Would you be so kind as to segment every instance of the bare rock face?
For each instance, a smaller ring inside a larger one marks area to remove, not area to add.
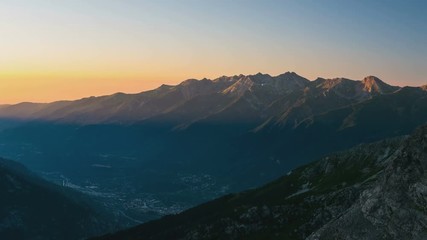
[[[308,239],[312,240],[319,239],[427,239],[427,177],[426,173],[427,167],[427,126],[418,130],[414,135],[404,142],[402,148],[390,157],[388,166],[383,170],[382,175],[375,185],[363,192],[358,200],[346,211],[338,218],[330,222],[314,233]]]
[[[362,81],[363,86],[365,91],[372,93],[372,92],[376,92],[381,94],[390,93],[395,91],[399,89],[398,87],[391,86],[385,83],[378,78],[374,76],[367,76],[369,77],[365,77]]]

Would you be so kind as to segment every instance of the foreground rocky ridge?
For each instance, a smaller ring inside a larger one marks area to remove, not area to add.
[[[231,195],[209,202],[174,216],[168,216],[116,234],[105,236],[98,239],[307,239],[425,239],[427,232],[427,127],[421,127],[411,137],[386,140],[377,143],[358,146],[347,151],[331,155],[320,160],[299,168],[278,180],[258,189]]]
[[[354,204],[336,219],[331,221],[311,235],[308,239],[312,240],[323,239],[427,239],[427,130],[427,126],[420,129],[406,141],[403,143],[401,148],[388,158],[387,165],[374,185],[369,189],[363,192]]]

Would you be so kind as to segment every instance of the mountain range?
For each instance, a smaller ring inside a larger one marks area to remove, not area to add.
[[[258,187],[285,175],[291,170],[327,155],[359,145],[409,134],[427,122],[427,92],[425,87],[405,87],[391,86],[373,75],[357,81],[344,78],[325,79],[319,78],[311,81],[292,72],[287,72],[276,77],[265,74],[226,76],[215,79],[187,80],[175,86],[163,85],[156,89],[136,94],[119,93],[107,96],[86,98],[74,101],[61,101],[50,103],[26,103],[0,106],[0,156],[18,161],[47,180],[81,192],[110,210],[113,220],[123,227],[132,226],[167,215],[178,213],[202,203],[228,194]],[[312,229],[303,233],[307,236]]]
[[[402,88],[391,86],[372,76],[367,77],[360,81],[355,81],[343,78],[329,79],[320,78],[310,81],[292,72],[288,72],[274,77],[267,74],[243,75],[228,77],[222,77],[212,80],[205,79],[199,80],[189,79],[176,86],[163,85],[155,90],[134,94],[127,94],[119,93],[107,96],[86,98],[75,101],[60,101],[46,104],[30,103],[22,103],[14,105],[4,105],[0,107],[0,118],[43,120],[83,124],[116,123],[135,123],[148,120],[173,122],[177,127],[184,127],[200,121],[214,122],[221,121],[240,121],[251,122],[261,127],[267,124],[284,124],[288,122],[297,123],[310,116],[369,99],[375,96],[394,93]],[[315,100],[320,107],[313,106]]]

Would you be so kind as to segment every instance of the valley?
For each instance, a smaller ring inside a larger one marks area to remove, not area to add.
[[[190,209],[179,214],[167,216],[127,230],[93,239],[105,240],[126,239],[138,240],[143,239],[282,239],[304,239],[308,240],[333,239],[424,239],[427,235],[426,229],[427,213],[425,206],[427,199],[426,185],[427,147],[427,127],[425,126],[416,130],[411,136],[389,139],[369,144],[362,144],[348,150],[331,154],[309,164],[300,167],[282,177],[259,188],[225,196]]]

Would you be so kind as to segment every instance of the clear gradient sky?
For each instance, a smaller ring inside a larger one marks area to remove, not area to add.
[[[213,78],[223,75],[266,73],[274,75],[287,71],[294,71],[310,79],[318,77],[344,77],[360,79],[367,75],[375,75],[390,83],[400,85],[422,85],[427,83],[427,1],[423,0],[275,0],[109,0],[0,0],[0,103],[14,103],[22,101],[46,102],[61,99],[71,99],[117,92],[138,92],[156,87],[163,83],[174,84],[189,78]]]

